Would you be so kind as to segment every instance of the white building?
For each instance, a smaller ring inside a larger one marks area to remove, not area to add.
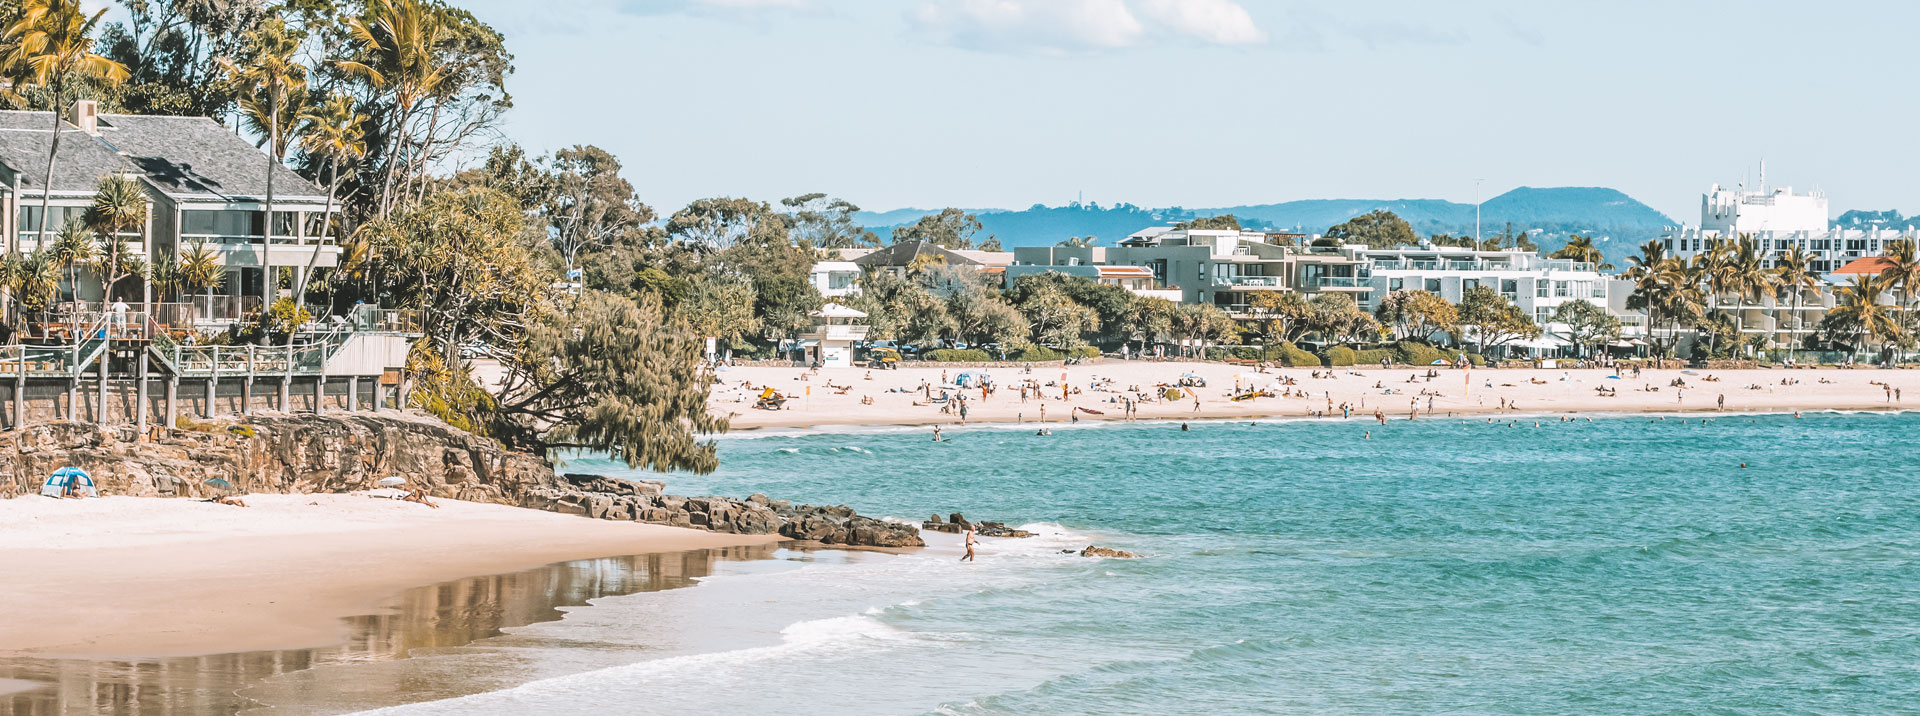
[[[810,271],[809,281],[820,294],[829,299],[835,299],[859,294],[857,282],[861,275],[860,267],[851,260],[830,260],[816,262]]]
[[[1798,245],[1812,257],[1812,272],[1827,275],[1856,259],[1880,255],[1888,242],[1903,237],[1916,237],[1915,232],[1879,229],[1831,229],[1828,198],[1818,193],[1797,193],[1790,187],[1767,188],[1763,185],[1757,191],[1713,185],[1702,198],[1700,223],[1696,226],[1669,227],[1661,239],[1670,254],[1686,259],[1701,253],[1713,239],[1735,239],[1746,235],[1759,241],[1768,267],[1775,267],[1778,256]]]
[[[801,345],[806,350],[808,362],[826,367],[852,367],[855,344],[865,340],[870,327],[863,322],[868,314],[830,301],[818,311],[813,312],[814,324],[809,330],[801,335]]]
[[[1544,330],[1540,339],[1511,345],[1538,353],[1558,351],[1572,347],[1565,338],[1566,326],[1552,322],[1552,315],[1564,304],[1582,299],[1622,319],[1624,340],[1645,336],[1645,315],[1625,308],[1632,286],[1616,277],[1600,273],[1594,264],[1541,257],[1537,253],[1520,250],[1483,251],[1469,248],[1425,246],[1363,250],[1363,255],[1369,262],[1372,289],[1365,307],[1372,309],[1395,290],[1423,290],[1457,305],[1468,290],[1481,285],[1496,290],[1533,318]]]

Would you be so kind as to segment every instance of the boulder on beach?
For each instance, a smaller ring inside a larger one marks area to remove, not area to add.
[[[1120,550],[1090,545],[1079,553],[1083,557],[1115,558],[1132,559],[1142,557],[1140,555]]]

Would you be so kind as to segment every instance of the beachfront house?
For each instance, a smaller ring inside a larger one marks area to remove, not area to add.
[[[1511,348],[1536,355],[1571,354],[1575,349],[1566,338],[1566,327],[1553,322],[1553,316],[1562,304],[1583,300],[1603,309],[1623,321],[1622,338],[1617,348],[1632,348],[1645,343],[1645,315],[1626,307],[1632,284],[1612,275],[1600,273],[1594,264],[1542,257],[1535,252],[1516,249],[1488,251],[1462,247],[1445,247],[1426,244],[1385,249],[1363,249],[1361,253],[1369,263],[1372,302],[1362,305],[1370,310],[1393,291],[1410,290],[1426,291],[1457,305],[1469,289],[1483,286],[1498,291],[1542,327],[1541,338],[1513,343]]]
[[[101,114],[93,101],[81,100],[62,113],[61,143],[50,186],[45,184],[48,148],[52,142],[54,114],[46,111],[0,111],[0,221],[7,251],[29,253],[46,245],[63,224],[84,215],[102,178],[115,173],[139,178],[151,201],[148,220],[139,233],[126,235],[128,246],[152,264],[204,246],[227,271],[221,286],[184,289],[173,307],[154,306],[158,314],[191,312],[198,322],[230,322],[258,308],[269,267],[291,270],[295,284],[308,267],[332,267],[338,262],[339,249],[333,237],[319,238],[326,200],[325,191],[278,163],[239,135],[210,118]],[[134,303],[156,303],[172,297],[157,296],[149,284],[135,277],[118,283],[115,297],[100,296],[98,280],[82,271],[78,282],[62,278],[61,301],[98,303],[112,298]],[[267,173],[271,164],[275,192],[273,222],[266,218]],[[42,217],[42,199],[51,204]]]
[[[1014,262],[1005,269],[1006,282],[1009,287],[1022,276],[1046,273],[1055,273],[1086,278],[1099,283],[1119,287],[1141,297],[1156,297],[1178,302],[1184,299],[1184,291],[1162,287],[1150,269],[1143,266],[1107,264],[1107,247],[1089,246],[1053,246],[1049,247],[1019,247],[1014,250]]]
[[[1150,228],[1133,234],[1113,248],[1056,247],[1043,254],[1037,251],[1024,254],[1035,262],[1094,261],[1092,250],[1099,249],[1098,265],[1142,267],[1148,271],[1156,284],[1176,293],[1181,303],[1212,303],[1237,319],[1251,316],[1251,297],[1259,292],[1292,291],[1305,294],[1344,293],[1363,303],[1373,287],[1367,282],[1367,265],[1356,247],[1298,246],[1297,235],[1276,235],[1250,231],[1179,229],[1170,226]]]
[[[823,260],[815,263],[809,273],[809,282],[824,298],[833,299],[848,297],[859,293],[858,281],[862,274],[860,267],[854,262],[846,260]]]
[[[873,271],[889,273],[902,278],[915,271],[942,266],[969,268],[992,277],[992,283],[998,285],[1005,268],[1015,260],[1012,252],[949,249],[930,242],[913,240],[897,242],[889,246],[865,253],[851,260],[863,272]],[[932,287],[938,293],[943,293],[953,287],[937,284]]]

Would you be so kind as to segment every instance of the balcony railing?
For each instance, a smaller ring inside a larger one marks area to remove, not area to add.
[[[1259,275],[1261,276],[1237,276],[1215,277],[1214,286],[1251,287],[1281,287],[1280,277]]]
[[[815,340],[845,340],[856,341],[865,340],[871,326],[861,325],[815,325],[803,334],[804,338]]]
[[[1321,276],[1319,277],[1310,277],[1307,281],[1308,286],[1314,288],[1366,288],[1368,284],[1365,279],[1354,277]]]

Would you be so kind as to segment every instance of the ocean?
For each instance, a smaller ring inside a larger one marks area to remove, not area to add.
[[[597,598],[559,620],[509,630],[510,644],[458,655],[474,673],[541,667],[558,675],[462,697],[387,709],[381,714],[669,714],[1634,714],[1917,713],[1920,693],[1920,416],[1897,414],[1726,415],[1706,421],[1697,414],[1583,419],[1331,421],[1056,426],[1050,437],[1012,426],[949,429],[939,444],[920,428],[734,434],[723,439],[718,473],[665,476],[675,494],[768,495],[913,520],[957,511],[1038,531],[1034,539],[986,539],[977,563],[960,564],[956,537],[932,534],[932,548],[912,554],[782,550],[771,559],[720,563],[694,587]],[[1065,553],[1092,543],[1142,553],[1142,560],[1091,559]],[[603,460],[581,458],[565,468],[654,478]],[[617,658],[582,659],[620,647]]]

